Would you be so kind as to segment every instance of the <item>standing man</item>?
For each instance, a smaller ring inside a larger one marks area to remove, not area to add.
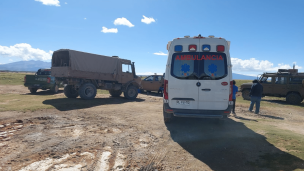
[[[253,79],[253,84],[250,91],[251,102],[250,104],[249,111],[252,112],[254,104],[256,103],[256,107],[255,114],[259,114],[260,104],[261,99],[263,91],[263,86],[258,82],[259,81],[255,79],[254,81]]]
[[[238,93],[238,87],[234,84],[236,84],[235,80],[233,80],[233,95],[232,93],[233,106],[232,113],[235,115],[236,114],[235,111],[236,95],[237,91]]]

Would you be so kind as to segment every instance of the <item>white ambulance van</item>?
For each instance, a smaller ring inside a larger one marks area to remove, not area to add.
[[[194,37],[185,36],[184,38],[176,38],[168,43],[167,47],[168,53],[168,58],[165,73],[163,103],[163,109],[164,121],[167,122],[171,121],[173,117],[184,117],[207,118],[216,118],[220,120],[227,118],[231,111],[233,102],[232,99],[232,74],[230,54],[229,55],[230,42],[225,40],[224,38],[217,38],[213,36],[203,37],[200,35]]]

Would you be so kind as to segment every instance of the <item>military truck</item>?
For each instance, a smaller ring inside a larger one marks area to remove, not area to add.
[[[52,58],[52,65],[51,70],[52,76],[56,77],[56,82],[64,81],[63,82],[68,85],[64,87],[64,92],[65,96],[69,98],[76,98],[79,96],[83,99],[87,100],[94,99],[96,95],[97,89],[103,89],[108,90],[112,97],[116,97],[120,96],[123,92],[125,97],[132,100],[136,98],[138,94],[138,90],[140,87],[141,80],[137,75],[136,77],[134,62],[132,64],[130,60],[122,59],[117,56],[112,56],[112,57],[88,53],[67,49],[61,49],[54,52]]]
[[[278,69],[278,72],[274,73],[265,73],[260,76],[258,80],[263,87],[263,96],[285,97],[286,97],[286,101],[291,104],[299,104],[303,101],[304,95],[304,73],[300,73],[299,74],[298,69]],[[253,83],[245,83],[241,85],[242,97],[246,100],[250,100],[250,96],[249,95],[252,84]]]
[[[55,93],[58,93],[59,87],[63,87],[62,83],[60,82],[56,83],[55,81],[55,77],[52,77],[51,74],[51,69],[40,69],[34,74],[36,75],[25,75],[24,80],[24,86],[28,88],[32,94],[36,93],[38,89],[46,90],[49,89]]]

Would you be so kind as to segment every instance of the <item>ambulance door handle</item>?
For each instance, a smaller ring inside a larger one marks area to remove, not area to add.
[[[211,91],[211,89],[200,89],[203,91]]]

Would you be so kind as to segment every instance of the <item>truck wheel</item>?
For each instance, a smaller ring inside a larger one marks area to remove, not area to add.
[[[72,85],[68,85],[64,87],[64,93],[66,97],[71,98],[77,98],[79,94],[78,93],[75,89],[73,89]]]
[[[242,91],[242,96],[244,100],[250,100],[251,99],[250,96],[250,89],[246,89]]]
[[[301,103],[302,99],[300,95],[296,93],[290,93],[286,96],[286,100],[288,103],[296,105]]]
[[[124,93],[124,96],[129,99],[132,100],[133,100],[137,97],[138,93],[138,88],[132,85],[130,85],[130,87],[129,85],[127,89]]]
[[[173,118],[173,114],[171,113],[169,113],[165,112],[165,108],[163,106],[163,112],[164,122],[167,123],[171,122]]]
[[[51,90],[52,92],[56,94],[57,92],[58,94],[59,88],[57,84],[56,83],[55,85]]]
[[[35,94],[37,92],[37,88],[31,88],[29,89],[32,94]]]
[[[110,91],[109,89],[109,93],[110,93],[112,97],[119,97],[122,93],[122,91],[120,90],[115,90],[111,89]]]
[[[86,100],[90,100],[95,98],[97,91],[95,86],[91,83],[86,83],[82,85],[79,90],[79,94],[82,99]]]

